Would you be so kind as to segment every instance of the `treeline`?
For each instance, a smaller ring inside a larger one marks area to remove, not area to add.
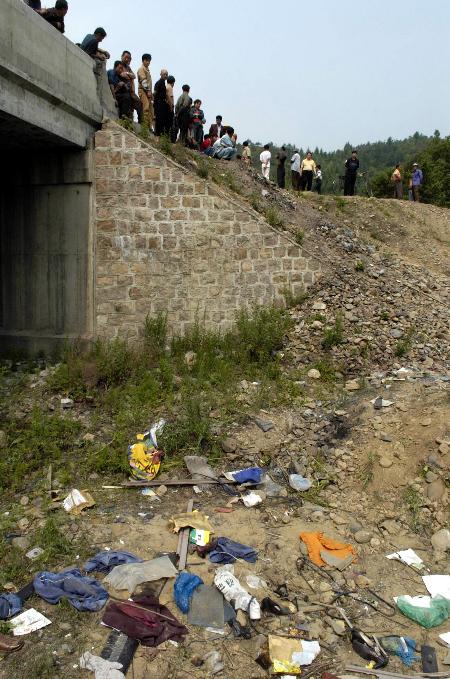
[[[405,181],[405,192],[407,196],[407,184],[413,162],[418,162],[423,169],[425,180],[423,191],[423,200],[445,206],[449,206],[449,189],[445,182],[445,176],[449,177],[449,137],[442,139],[437,129],[433,136],[429,137],[418,132],[403,140],[395,140],[390,137],[385,141],[361,144],[356,146],[360,163],[360,175],[357,181],[357,193],[360,195],[384,197],[393,197],[393,187],[390,180],[395,165],[399,163],[403,166]],[[291,144],[284,144],[289,161],[294,151],[298,149],[303,159],[310,149],[316,162],[321,164],[323,176],[322,192],[330,194],[342,193],[345,160],[350,156],[353,146],[349,141],[343,148],[332,152],[326,152],[319,148],[311,149],[298,148]],[[263,144],[251,142],[253,165],[260,170],[259,156]],[[272,156],[271,179],[276,180],[276,157],[279,147],[271,145]],[[286,168],[287,187],[290,188],[290,166],[287,161]]]

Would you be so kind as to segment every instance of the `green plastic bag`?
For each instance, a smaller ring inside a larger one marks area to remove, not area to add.
[[[396,602],[397,606],[404,615],[418,623],[422,626],[428,629],[442,624],[450,616],[450,601],[443,597],[437,596],[432,598],[428,596],[419,596],[415,597],[405,596],[399,596]],[[426,607],[422,605],[417,605],[418,602],[427,603]]]

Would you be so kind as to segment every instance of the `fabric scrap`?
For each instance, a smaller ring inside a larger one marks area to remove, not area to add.
[[[180,529],[187,527],[208,531],[212,534],[214,531],[208,520],[208,517],[197,511],[186,512],[170,518],[169,523],[169,527],[174,533],[178,533]]]
[[[229,564],[233,563],[238,559],[246,561],[250,563],[256,563],[258,556],[257,551],[251,547],[234,541],[228,538],[219,537],[213,549],[209,553],[209,557],[212,563]]]
[[[199,576],[183,571],[178,576],[174,584],[174,595],[175,601],[179,609],[185,614],[189,611],[191,600],[193,593],[199,586],[203,584],[203,580]]]
[[[307,547],[308,551],[308,555],[310,559],[315,565],[322,566],[326,565],[321,556],[321,551],[324,550],[326,551],[336,558],[341,559],[345,559],[350,555],[356,556],[355,549],[349,544],[339,542],[327,536],[321,532],[301,532],[300,537]]]
[[[120,671],[123,667],[121,663],[108,660],[94,655],[89,652],[85,652],[79,659],[80,668],[90,670],[95,673],[95,679],[125,679],[125,675]]]
[[[138,640],[143,646],[154,647],[158,646],[165,641],[170,640],[179,642],[183,641],[188,632],[187,628],[176,619],[167,607],[160,604],[158,598],[151,596],[146,596],[123,602],[110,602],[105,610],[102,621],[105,625],[122,632],[131,638]]]
[[[15,594],[8,593],[0,595],[0,620],[5,620],[17,614],[22,610],[22,599]]]
[[[158,580],[162,578],[172,578],[177,576],[178,572],[169,557],[166,555],[152,560],[142,562],[125,564],[114,567],[111,572],[107,575],[104,581],[116,590],[127,590],[132,595],[139,584]]]
[[[89,573],[95,571],[108,573],[116,566],[128,563],[135,563],[142,562],[143,560],[131,553],[124,551],[105,550],[98,553],[84,564],[83,570]]]
[[[66,569],[59,573],[55,573],[43,571],[36,574],[33,583],[35,591],[39,596],[49,603],[54,604],[58,603],[62,599],[67,599],[72,606],[80,611],[87,611],[96,612],[102,609],[109,596],[106,590],[94,579],[90,577],[82,575],[80,569]]]
[[[224,473],[225,478],[230,481],[235,481],[241,484],[249,482],[259,484],[261,481],[263,474],[263,469],[256,467],[252,467],[248,468]]]
[[[415,640],[407,636],[397,636],[393,635],[380,638],[379,640],[383,649],[391,654],[397,655],[407,667],[411,667],[415,661],[421,657],[415,653],[417,644]]]

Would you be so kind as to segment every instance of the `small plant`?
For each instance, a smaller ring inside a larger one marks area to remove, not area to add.
[[[255,192],[253,192],[250,196],[250,203],[253,209],[258,212],[261,213],[263,212],[264,208],[260,200],[259,194]]]
[[[170,157],[174,156],[173,146],[171,142],[169,137],[166,135],[162,135],[159,140],[159,150],[164,154]]]
[[[334,196],[334,199],[336,207],[339,210],[344,210],[346,206],[346,202],[343,197],[339,196]]]
[[[388,321],[390,317],[389,312],[386,310],[385,310],[380,313],[380,319],[384,321]]]
[[[284,221],[282,217],[274,206],[269,206],[264,210],[265,217],[268,222],[272,227],[277,228],[282,228],[284,225]]]
[[[208,165],[206,161],[200,158],[197,162],[197,175],[203,179],[207,179],[209,175],[209,169]]]
[[[320,359],[310,366],[319,371],[321,376],[321,380],[325,382],[331,383],[335,382],[336,378],[335,372],[336,372],[335,368],[332,363],[325,359]]]
[[[418,530],[420,522],[420,509],[422,505],[422,499],[419,492],[414,488],[410,486],[404,492],[403,498],[406,505],[411,514],[412,518],[412,525],[414,531]]]
[[[302,230],[298,230],[295,235],[295,239],[296,243],[300,246],[303,245],[304,239],[304,231]]]
[[[343,335],[343,318],[341,314],[337,314],[335,322],[333,326],[326,329],[323,336],[322,343],[322,347],[325,349],[329,349],[342,343],[344,338]]]
[[[317,312],[313,314],[312,314],[310,318],[311,322],[318,321],[323,323],[326,321],[326,317],[318,312]]]
[[[376,456],[371,450],[368,454],[367,459],[363,466],[361,470],[361,478],[364,490],[369,484],[372,483],[374,476],[374,467],[376,459]]]
[[[122,118],[118,121],[121,126],[126,130],[134,133],[134,127],[133,122],[131,119],[124,117],[126,118]]]
[[[237,344],[236,349],[245,360],[258,363],[266,362],[274,356],[275,352],[282,348],[286,334],[292,326],[293,321],[284,310],[274,307],[264,307],[254,306],[252,311],[242,310],[237,314],[236,323],[235,340]]]
[[[218,443],[211,432],[209,418],[205,416],[198,400],[192,399],[187,404],[182,412],[175,421],[171,422],[169,426],[165,427],[158,438],[162,449],[166,452],[167,456],[165,467],[167,469],[173,459],[178,457],[179,458],[187,454],[196,455],[196,454],[209,455],[217,452]]]
[[[142,122],[140,128],[139,135],[143,140],[147,142],[148,141],[150,136],[149,129],[147,122]]]
[[[413,333],[414,335],[414,329],[410,328],[403,339],[398,340],[395,347],[394,353],[396,357],[403,357],[407,355],[410,351],[412,347]]]
[[[355,271],[358,272],[364,272],[365,270],[365,265],[363,261],[360,260],[355,263]]]
[[[293,308],[298,306],[302,304],[308,297],[307,291],[303,290],[296,294],[294,294],[291,287],[286,287],[281,291],[285,299],[286,307],[289,308]]]
[[[164,352],[167,341],[167,314],[161,313],[154,317],[147,315],[144,324],[144,353],[153,358],[160,357]]]

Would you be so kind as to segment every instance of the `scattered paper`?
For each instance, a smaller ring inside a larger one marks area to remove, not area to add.
[[[441,634],[440,633],[439,638],[442,640],[448,645],[450,646],[450,632],[446,632]]]
[[[25,611],[9,621],[13,629],[13,636],[20,636],[29,634],[51,624],[51,621],[34,609],[30,609]]]
[[[450,575],[428,575],[424,576],[421,576],[428,591],[432,597],[440,596],[450,600]]]
[[[292,658],[293,662],[301,666],[306,665],[310,665],[320,652],[320,646],[318,641],[309,641],[301,640],[301,651],[292,653]]]
[[[88,507],[95,505],[95,502],[92,496],[86,491],[81,492],[77,489],[73,489],[69,494],[63,501],[63,506],[66,512],[71,513],[76,515],[80,514],[82,510]]]
[[[252,492],[251,492],[246,495],[241,497],[245,507],[253,507],[261,503],[263,501],[262,500],[261,496],[256,493]]]
[[[386,400],[380,397],[376,397],[378,398],[373,399],[370,401],[374,406],[376,403],[379,408],[384,407],[388,407],[394,404],[394,401]]]
[[[385,556],[390,559],[398,560],[402,562],[407,565],[414,567],[418,570],[422,570],[425,566],[423,560],[415,553],[413,549],[409,548],[410,549],[402,550]]]

